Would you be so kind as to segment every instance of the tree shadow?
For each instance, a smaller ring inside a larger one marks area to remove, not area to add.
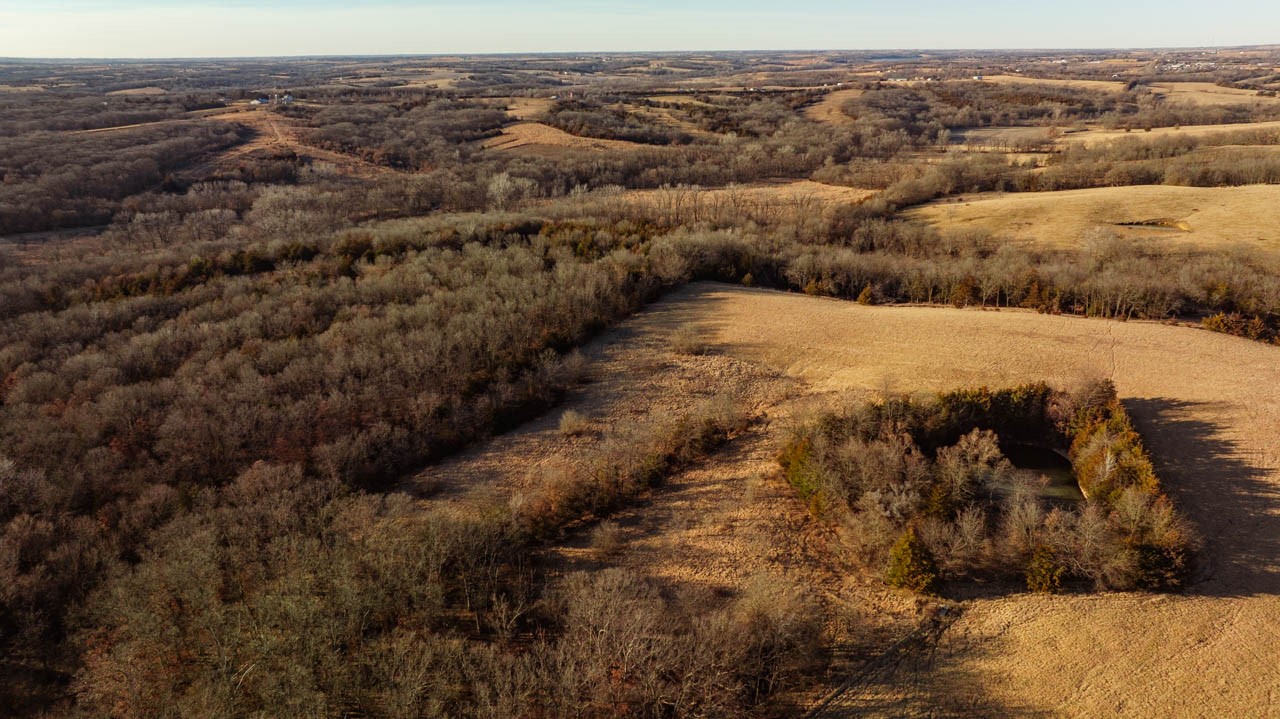
[[[1161,398],[1123,400],[1150,452],[1157,474],[1180,510],[1193,522],[1202,542],[1188,594],[1209,596],[1280,595],[1280,487],[1268,471],[1252,464],[1249,453],[1229,437],[1226,427],[1207,419],[1218,413],[1214,404]]]
[[[952,636],[944,630],[920,643],[887,664],[877,657],[870,657],[868,665],[880,665],[879,670],[863,671],[845,693],[829,704],[818,708],[805,716],[816,719],[875,716],[899,716],[949,718],[976,717],[1020,717],[1035,718],[1052,716],[1053,712],[1023,703],[1012,703],[997,697],[990,691],[992,676],[976,668],[1002,652],[997,643],[976,643],[965,637]]]

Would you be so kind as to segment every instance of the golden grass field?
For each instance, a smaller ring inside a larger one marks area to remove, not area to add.
[[[1079,89],[1098,90],[1109,92],[1121,92],[1125,89],[1126,83],[1121,81],[1045,78],[1026,77],[1019,75],[988,75],[983,77],[984,82],[1013,85],[1054,85]]]
[[[483,148],[507,151],[519,149],[534,150],[572,150],[605,151],[632,150],[645,146],[639,144],[625,141],[579,137],[542,123],[526,121],[504,127],[501,135],[484,141]]]
[[[805,116],[812,120],[829,124],[842,124],[850,122],[851,118],[842,111],[842,106],[848,101],[861,96],[864,91],[860,89],[855,88],[832,91],[823,96],[821,100],[805,109]]]
[[[586,348],[593,381],[570,396],[564,406],[590,418],[587,436],[567,438],[556,430],[559,410],[426,471],[411,481],[439,501],[464,503],[474,496],[513,498],[610,437],[616,428],[651,416],[669,416],[716,392],[733,392],[757,419],[752,429],[701,465],[681,473],[647,499],[615,517],[623,534],[622,552],[607,561],[594,556],[580,536],[547,551],[559,571],[626,565],[679,591],[730,592],[763,575],[809,585],[825,607],[838,644],[849,621],[891,638],[915,623],[916,600],[859,574],[833,554],[830,533],[810,516],[778,476],[773,458],[790,417],[838,396],[943,390],[979,384],[1000,386],[1042,379],[1063,386],[1091,376],[1111,376],[1134,417],[1170,492],[1205,537],[1204,564],[1186,595],[1092,594],[977,597],[960,602],[961,617],[943,635],[931,664],[904,668],[880,684],[855,684],[836,704],[847,716],[997,716],[1262,717],[1280,712],[1274,649],[1280,642],[1280,484],[1280,349],[1188,327],[1050,316],[1023,311],[987,311],[916,307],[862,307],[856,303],[699,282],[669,296]],[[712,351],[702,356],[680,355],[667,340],[674,330],[691,326],[700,329]],[[843,679],[838,661],[832,684]]]
[[[980,229],[1004,239],[1056,248],[1080,247],[1101,232],[1168,243],[1173,249],[1256,248],[1271,251],[1280,250],[1280,186],[1268,185],[1216,188],[1203,188],[1161,185],[1103,188],[1035,193],[995,193],[961,196],[925,205],[906,212],[907,217],[943,229]]]
[[[1203,137],[1246,131],[1280,131],[1280,121],[1264,121],[1253,123],[1202,125],[1154,128],[1149,131],[1138,131],[1110,130],[1102,128],[1092,128],[1081,131],[1066,133],[1057,140],[1060,144],[1081,144],[1087,147],[1095,146],[1120,139],[1129,138],[1144,140],[1152,140],[1174,136]]]
[[[1274,104],[1280,101],[1280,97],[1258,96],[1256,91],[1224,87],[1209,82],[1169,82],[1150,85],[1151,90],[1167,100],[1205,106],[1251,104]]]
[[[628,191],[622,194],[623,199],[650,204],[677,204],[695,196],[702,202],[723,203],[802,205],[827,205],[857,203],[873,195],[875,191],[822,183],[810,180],[802,180],[763,184],[758,184],[712,188],[684,188]]]
[[[507,114],[512,117],[521,120],[535,120],[544,117],[555,102],[549,98],[527,97],[516,97],[508,99]]]
[[[134,88],[107,92],[106,94],[112,96],[155,96],[169,94],[163,87],[148,87]]]

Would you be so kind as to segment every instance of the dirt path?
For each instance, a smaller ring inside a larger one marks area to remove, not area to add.
[[[194,111],[181,118],[166,119],[161,121],[79,131],[73,131],[67,134],[92,134],[121,132],[141,128],[175,124],[198,119],[236,123],[248,126],[255,131],[255,136],[248,141],[230,148],[185,172],[194,177],[203,177],[250,154],[261,151],[289,151],[301,156],[330,163],[344,174],[367,178],[398,174],[394,169],[368,162],[358,157],[309,145],[303,142],[289,119],[271,112],[265,108],[245,108],[241,107]]]
[[[79,130],[67,131],[66,134],[71,135],[84,135],[112,133],[148,127],[155,127],[165,125],[170,125],[187,121],[187,118],[173,118],[164,120],[149,122],[84,130]]]
[[[209,120],[239,123],[254,130],[255,136],[247,142],[236,146],[213,158],[203,170],[226,166],[249,154],[262,151],[285,151],[292,152],[299,156],[332,164],[338,171],[344,174],[368,179],[398,174],[394,169],[366,161],[358,157],[313,146],[302,141],[296,128],[289,119],[263,108],[242,110],[206,116]]]

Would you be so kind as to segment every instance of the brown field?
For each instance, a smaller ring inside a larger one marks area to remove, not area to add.
[[[912,598],[883,589],[832,557],[829,536],[776,476],[772,457],[789,417],[831,396],[882,391],[934,391],[978,384],[1005,385],[1041,379],[1062,385],[1100,374],[1113,376],[1173,495],[1204,534],[1206,562],[1187,595],[1120,594],[1028,595],[965,599],[959,619],[943,634],[933,663],[909,678],[902,670],[880,684],[855,683],[834,705],[847,716],[936,716],[938,710],[989,716],[1265,716],[1280,710],[1274,675],[1274,648],[1280,641],[1280,569],[1275,566],[1280,534],[1280,453],[1273,441],[1280,427],[1280,349],[1192,328],[1048,316],[1020,311],[991,312],[915,307],[880,308],[777,292],[701,283],[682,289],[587,348],[594,382],[570,397],[565,407],[592,418],[590,434],[569,440],[555,430],[556,412],[424,473],[413,481],[445,501],[463,501],[473,493],[515,496],[605,438],[612,428],[648,416],[670,416],[712,392],[736,392],[757,420],[752,429],[700,466],[682,473],[644,502],[618,516],[624,547],[615,559],[599,560],[579,537],[549,552],[552,565],[564,571],[613,563],[632,567],[674,588],[733,591],[760,574],[810,584],[839,628],[848,616],[897,624],[898,633],[912,624]],[[701,357],[671,351],[666,339],[675,328],[691,325],[702,330],[712,352]]]
[[[821,205],[857,203],[873,195],[875,191],[828,184],[807,180],[766,184],[735,186],[720,188],[684,188],[630,191],[622,194],[624,198],[648,203],[663,204],[678,203],[683,199],[696,195],[701,201],[727,203],[798,205],[817,204]]]
[[[549,98],[538,98],[517,97],[508,99],[507,114],[519,120],[535,120],[544,117],[551,107],[554,101]]]
[[[852,121],[841,109],[845,102],[863,95],[863,90],[854,88],[833,91],[826,94],[816,103],[805,108],[805,116],[814,121],[830,124],[842,124]]]
[[[1175,248],[1253,247],[1271,251],[1280,250],[1280,186],[1258,185],[1241,187],[1203,188],[1172,186],[1136,186],[1035,193],[997,193],[962,196],[912,209],[906,216],[941,228],[982,229],[1004,239],[1053,247],[1080,247],[1101,231],[1127,237],[1166,241]]]
[[[115,96],[150,96],[165,95],[169,92],[162,87],[148,87],[134,88],[114,91],[105,93],[108,95]]]
[[[1209,82],[1172,82],[1151,85],[1151,90],[1168,100],[1198,105],[1274,104],[1280,101],[1280,97],[1258,96],[1256,91],[1224,87]]]
[[[1200,137],[1244,131],[1265,130],[1280,130],[1280,121],[1263,121],[1265,122],[1171,127],[1154,128],[1148,131],[1138,131],[1110,130],[1097,128],[1063,134],[1057,141],[1064,144],[1080,144],[1089,147],[1124,138],[1155,139],[1171,136],[1191,136]]]
[[[488,149],[504,150],[527,149],[573,150],[610,151],[631,150],[644,147],[640,144],[624,141],[579,137],[547,125],[536,122],[520,122],[504,128],[501,135],[484,141],[482,146]]]
[[[1051,79],[1028,77],[1017,75],[992,75],[983,77],[983,81],[1001,84],[1025,84],[1056,85],[1078,89],[1107,91],[1108,92],[1122,92],[1125,88],[1126,82],[1116,81],[1052,78]]]

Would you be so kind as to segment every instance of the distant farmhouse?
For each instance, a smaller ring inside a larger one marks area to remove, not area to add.
[[[270,96],[263,95],[256,98],[248,103],[254,106],[267,105],[290,104],[294,102],[294,97],[290,92],[283,95],[277,93]]]

